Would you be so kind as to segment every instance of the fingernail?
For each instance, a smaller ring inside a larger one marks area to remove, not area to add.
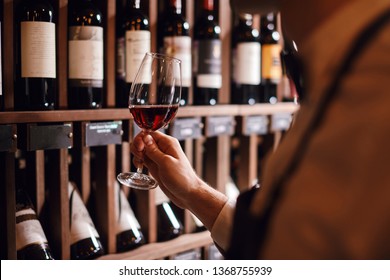
[[[153,143],[153,137],[149,135],[146,135],[143,139],[146,145],[152,145]]]

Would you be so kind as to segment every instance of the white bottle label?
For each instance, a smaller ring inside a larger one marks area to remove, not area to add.
[[[191,52],[192,54],[191,45],[191,37],[187,36],[169,36],[164,38],[164,52],[169,56],[177,58],[181,60],[182,84],[183,87],[191,87],[192,67],[191,59],[192,61]],[[179,77],[174,77],[177,78]]]
[[[259,85],[261,81],[261,48],[259,43],[253,42],[247,42],[243,43],[239,43],[236,50],[235,54],[233,70],[233,78],[236,83],[241,84],[255,85]]]
[[[47,243],[47,240],[45,234],[39,221],[36,217],[36,214],[34,210],[30,208],[31,209],[24,209],[20,211],[16,212],[16,249],[19,250],[26,246],[30,244],[40,244]]]
[[[121,190],[118,182],[115,182],[115,206],[116,228],[116,232],[117,234],[124,231],[132,229],[135,234],[138,232],[140,236],[139,230],[141,227],[137,220],[133,211],[123,191]]]
[[[80,196],[73,186],[69,183],[69,193],[71,213],[71,222],[70,233],[71,231],[70,240],[71,245],[81,240],[88,238],[99,238],[99,234],[98,234],[91,218]]]
[[[56,78],[56,57],[55,34],[55,24],[48,22],[34,22],[26,21],[21,23],[21,76],[24,78]]]
[[[69,62],[69,79],[86,80],[100,80],[99,85],[101,87],[103,86],[104,70],[103,57],[104,59],[103,40],[103,28],[94,26],[73,26],[69,28],[68,56]],[[78,86],[82,86],[85,84],[89,87],[88,83],[82,83]]]
[[[150,31],[127,31],[126,34],[126,83],[132,83],[137,73],[139,67],[146,52],[150,52],[151,40],[151,36]]]

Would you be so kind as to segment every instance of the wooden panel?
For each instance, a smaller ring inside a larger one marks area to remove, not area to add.
[[[14,9],[12,0],[4,0],[4,24],[2,25],[3,31],[3,37],[2,42],[3,54],[2,56],[3,66],[2,70],[3,74],[3,89],[5,110],[8,111],[14,109],[14,66],[14,35],[13,31],[14,23],[14,19],[13,15]]]
[[[68,14],[68,0],[59,0],[58,14],[57,41],[57,56],[58,60],[57,64],[58,92],[58,98],[59,108],[63,109],[67,108],[67,98],[68,68]]]
[[[49,223],[50,225],[47,237],[52,250],[56,259],[70,259],[70,231],[69,210],[68,177],[68,164],[67,160],[68,156],[68,149],[62,149],[60,150],[54,150],[50,151],[51,158],[50,162],[47,166],[47,171],[49,175],[47,184],[49,193],[48,201],[49,209]]]
[[[14,153],[9,153],[1,152],[0,155],[0,211],[1,209],[0,218],[0,253],[1,259],[16,259],[16,232],[15,225],[16,227],[15,218],[15,172]]]
[[[110,0],[112,1],[107,1],[106,25],[105,40],[105,68],[106,90],[106,96],[107,94],[106,102],[106,106],[109,108],[115,107],[115,82],[116,68],[115,64],[116,58],[115,53],[116,55],[116,36],[115,21],[116,1]]]
[[[117,254],[106,255],[99,258],[99,260],[147,260],[160,259],[177,254],[178,253],[196,248],[200,248],[212,244],[212,240],[209,232],[202,232],[200,233],[188,234],[180,236],[178,238],[165,242],[147,244],[140,247],[134,250],[125,253]]]
[[[238,187],[241,191],[247,190],[254,182],[258,176],[257,172],[258,158],[258,142],[257,135],[253,135],[249,136],[241,136],[240,139],[239,153],[240,157],[240,163],[238,167],[237,177],[237,181]]]

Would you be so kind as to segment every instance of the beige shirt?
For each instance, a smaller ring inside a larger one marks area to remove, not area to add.
[[[390,234],[390,97],[390,27],[389,23],[374,37],[374,41],[368,45],[349,73],[344,78],[335,98],[327,109],[321,126],[311,134],[309,139],[303,139],[304,133],[322,103],[327,87],[335,79],[334,75],[350,49],[354,40],[364,28],[390,6],[390,0],[356,0],[346,5],[320,26],[310,36],[300,47],[305,54],[304,63],[308,75],[305,80],[309,99],[302,103],[294,125],[284,139],[276,152],[268,158],[262,184],[263,190],[255,197],[250,210],[255,215],[260,215],[264,203],[273,187],[274,182],[281,176],[294,157],[294,151],[302,141],[306,141],[307,149],[298,167],[283,188],[284,194],[273,216],[268,232],[268,238],[263,249],[263,257],[271,259],[367,259],[390,258],[390,245],[388,241]],[[234,206],[227,204],[222,210],[212,229],[212,236],[217,244],[226,249],[229,243],[232,217],[227,213],[233,213]]]

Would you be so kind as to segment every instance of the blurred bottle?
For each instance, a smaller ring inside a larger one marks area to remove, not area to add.
[[[120,108],[128,108],[129,91],[131,86],[145,53],[150,51],[151,47],[151,36],[148,16],[141,11],[140,0],[127,0],[126,7],[121,16],[122,20],[119,21],[117,31],[117,56],[116,67],[117,71],[116,88],[116,106]]]
[[[277,87],[281,80],[282,75],[281,60],[280,55],[281,49],[281,45],[279,44],[280,36],[277,27],[277,14],[271,13],[261,17],[261,32],[260,30],[262,52],[261,59],[261,73],[262,77],[261,84],[261,102],[274,104],[278,102],[277,93]]]
[[[192,76],[192,60],[191,39],[189,31],[189,25],[182,12],[182,0],[169,0],[168,7],[162,22],[162,31],[163,41],[162,52],[170,56],[175,57],[181,60],[182,82],[181,100],[179,105],[183,106],[188,105],[189,89],[190,91]]]
[[[103,246],[102,246],[99,235],[85,205],[82,200],[80,195],[75,185],[70,182],[68,187],[69,189],[70,217],[70,229],[71,237],[70,235],[71,251],[71,259],[94,259],[104,254]]]
[[[127,199],[118,182],[115,182],[115,205],[116,227],[117,253],[128,251],[145,244],[145,239],[143,234],[141,230],[141,226],[136,218],[128,200]]]
[[[238,22],[233,31],[232,36],[232,75],[231,98],[231,103],[236,104],[248,104],[252,105],[259,102],[260,92],[261,72],[260,74],[261,66],[261,49],[259,37],[259,31],[253,27],[253,16],[250,14],[241,13],[238,17]]]
[[[203,8],[199,18],[196,19],[194,26],[193,66],[194,78],[194,105],[216,105],[218,102],[218,92],[222,85],[221,64],[221,59],[222,53],[220,35],[221,30],[214,16],[214,0],[203,0]]]
[[[54,259],[51,252],[50,248],[41,224],[38,218],[29,196],[23,188],[17,188],[16,193],[16,239],[17,259],[22,260],[50,260]]]
[[[51,110],[57,108],[56,75],[56,26],[53,20],[55,19],[54,9],[48,1],[42,0],[23,0],[16,10],[17,25],[16,40],[17,49],[15,93],[14,98],[16,110]]]
[[[68,91],[68,107],[71,109],[97,109],[103,107],[103,91],[104,69],[104,58],[103,23],[102,14],[91,0],[74,0],[69,2],[68,59],[68,71],[69,77],[68,82],[69,86]]]
[[[155,201],[157,209],[157,238],[159,242],[169,240],[177,237],[183,233],[183,227],[181,223],[175,214],[171,207],[169,198],[164,194],[160,188],[156,188],[156,199]]]
[[[292,102],[297,103],[302,99],[304,94],[304,90],[302,72],[301,66],[300,62],[298,58],[298,48],[295,42],[287,38],[284,38],[284,46],[281,52],[281,59],[282,63],[283,75],[286,85],[282,95],[282,101],[287,102]]]

